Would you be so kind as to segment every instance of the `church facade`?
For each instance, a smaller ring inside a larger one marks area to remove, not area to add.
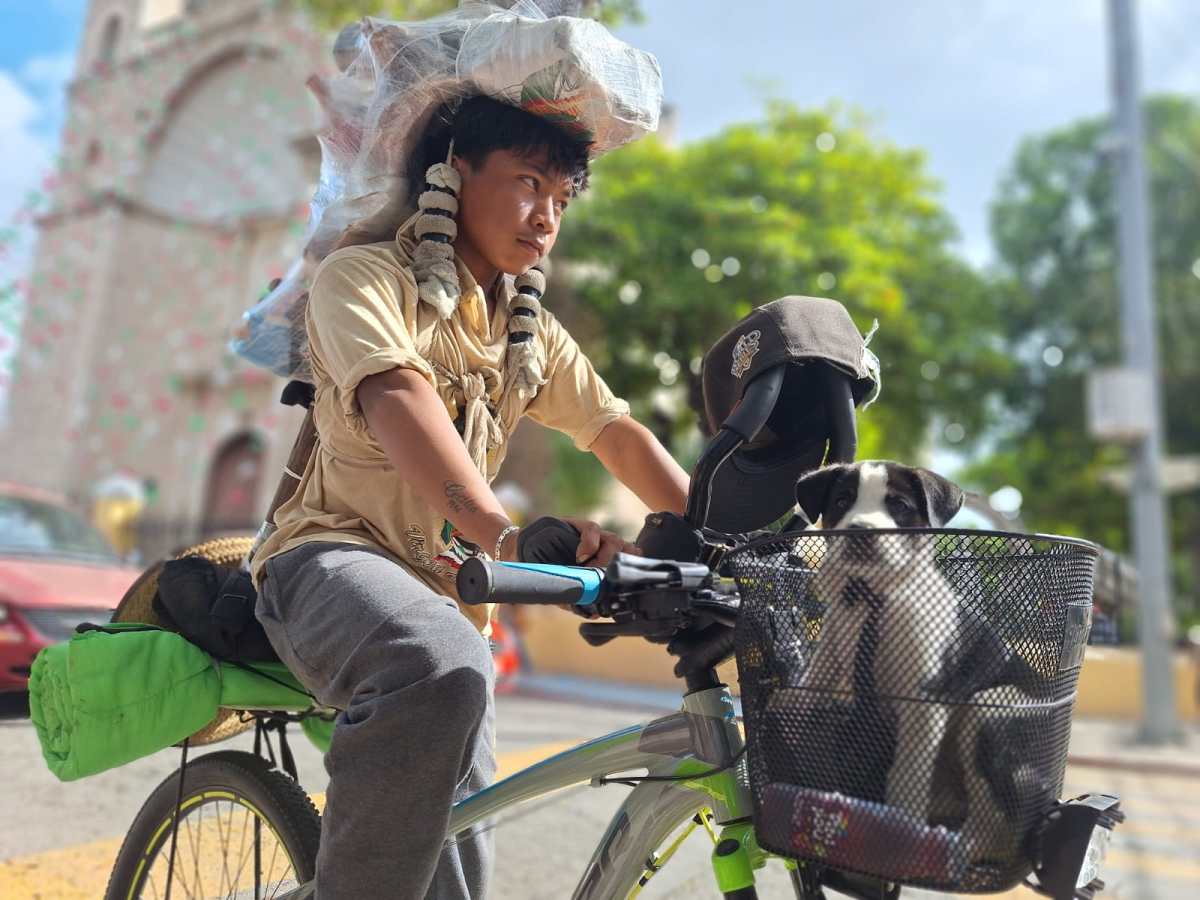
[[[27,286],[24,325],[10,390],[8,424],[0,438],[0,478],[57,490],[86,509],[97,485],[117,474],[151,488],[146,516],[174,532],[151,544],[186,540],[198,532],[244,527],[261,516],[302,415],[278,404],[281,381],[237,359],[226,346],[240,315],[297,253],[319,165],[316,110],[304,86],[305,77],[327,64],[327,41],[284,3],[237,0],[93,0],[68,93],[59,169],[50,182],[52,199],[37,223],[39,234]]]

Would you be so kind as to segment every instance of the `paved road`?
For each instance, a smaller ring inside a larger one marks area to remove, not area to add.
[[[120,836],[152,786],[175,768],[178,754],[171,750],[76,784],[58,784],[43,766],[32,727],[9,700],[0,714],[0,784],[5,787],[0,822],[0,897],[6,900],[95,898],[101,894]],[[1068,780],[1069,790],[1110,789],[1122,794],[1131,820],[1119,830],[1111,852],[1110,889],[1100,896],[1114,900],[1182,900],[1200,895],[1200,778],[1156,776],[1088,767],[1072,767]],[[559,900],[568,896],[593,845],[627,789],[612,786],[600,789],[585,787],[568,790],[511,814],[497,829],[498,864],[493,900]],[[653,717],[658,713],[595,693],[570,699],[508,695],[498,699],[498,749],[502,768],[511,771],[561,749],[566,744]],[[647,898],[715,898],[705,839],[697,833],[640,897]],[[312,793],[325,790],[325,776],[317,753],[299,735],[294,742],[303,783]],[[792,896],[782,869],[773,864],[760,878],[760,894],[766,900]],[[1033,894],[1023,889],[1013,893],[1032,899]]]

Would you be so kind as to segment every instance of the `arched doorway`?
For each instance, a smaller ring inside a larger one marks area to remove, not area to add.
[[[252,433],[241,433],[227,440],[216,452],[210,469],[201,529],[204,537],[219,533],[256,531],[265,511],[258,508],[258,496],[264,460],[264,446],[261,437]]]

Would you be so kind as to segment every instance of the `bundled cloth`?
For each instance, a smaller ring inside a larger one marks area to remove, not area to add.
[[[657,129],[662,96],[661,74],[655,57],[621,42],[594,20],[559,14],[575,4],[528,0],[506,5],[464,0],[457,10],[422,22],[403,23],[368,17],[341,30],[333,50],[339,73],[329,79],[313,77],[308,84],[324,111],[321,175],[313,200],[305,249],[281,283],[247,313],[232,348],[252,362],[287,378],[311,379],[303,312],[311,277],[320,262],[335,248],[390,239],[415,210],[422,185],[409,183],[410,162],[436,109],[470,96],[485,95],[548,119],[588,143],[593,158]]]
[[[60,780],[71,781],[128,763],[184,740],[209,723],[221,707],[307,710],[314,701],[281,664],[234,665],[220,662],[178,634],[147,624],[100,625],[41,651],[34,661],[30,681],[30,713],[47,766]]]

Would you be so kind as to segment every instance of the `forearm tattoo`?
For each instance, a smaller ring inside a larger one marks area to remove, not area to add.
[[[452,512],[457,513],[464,511],[474,514],[478,512],[478,507],[476,503],[467,493],[466,487],[461,483],[446,481],[444,485],[444,491]]]

